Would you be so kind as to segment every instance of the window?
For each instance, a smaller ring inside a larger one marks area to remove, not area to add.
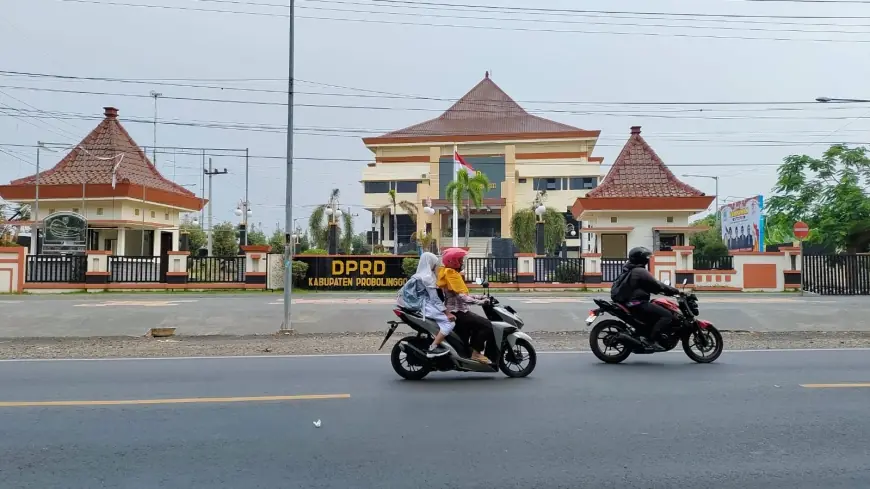
[[[104,215],[104,209],[102,208],[97,208],[96,213],[99,217],[100,216]]]
[[[156,212],[155,211],[151,211],[150,213],[150,217],[153,218],[157,217],[156,216]]]
[[[169,213],[165,213],[164,218],[167,222],[168,221],[170,220],[170,216]]]
[[[523,184],[527,183],[527,179],[525,178],[520,178],[518,181],[518,183]]]
[[[550,191],[561,190],[562,178],[535,178],[533,183],[534,185],[534,189],[539,191],[542,190]]]
[[[618,218],[616,216],[612,216],[610,219],[611,224],[612,223],[616,223],[618,222]]]
[[[140,208],[139,210],[138,208],[134,210],[134,214],[135,216],[139,216],[140,214]]]
[[[390,182],[384,181],[365,181],[364,184],[364,193],[388,193],[390,189]]]
[[[570,190],[583,190],[592,189],[596,187],[597,183],[597,177],[571,177],[570,180]]]
[[[672,216],[668,216],[666,219],[667,223],[673,223],[674,221],[674,217]]]
[[[397,193],[416,193],[417,191],[418,182],[414,181],[395,181],[396,186],[395,188]]]

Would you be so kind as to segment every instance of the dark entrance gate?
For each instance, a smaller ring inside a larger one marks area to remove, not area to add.
[[[802,271],[803,289],[808,292],[824,295],[870,295],[870,255],[864,254],[829,254],[825,255],[802,255]]]

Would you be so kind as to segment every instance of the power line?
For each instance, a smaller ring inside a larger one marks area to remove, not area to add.
[[[754,40],[779,41],[799,41],[845,43],[870,43],[870,39],[801,38],[789,37],[726,36],[722,35],[650,32],[554,29],[527,27],[459,24],[445,23],[432,23],[410,22],[379,19],[366,19],[297,15],[296,18],[303,19],[408,26],[438,27],[508,31],[558,33],[623,35],[632,36],[697,38],[719,39]],[[171,10],[205,12],[272,17],[287,17],[287,14],[201,8],[174,6],[108,2],[97,0],[59,0],[67,2],[108,6],[132,7]],[[632,27],[644,27],[641,23]],[[838,17],[821,17],[825,18],[840,18]]]

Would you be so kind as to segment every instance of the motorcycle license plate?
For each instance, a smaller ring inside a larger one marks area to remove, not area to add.
[[[597,315],[595,314],[590,314],[585,321],[587,325],[591,325],[597,318]]]

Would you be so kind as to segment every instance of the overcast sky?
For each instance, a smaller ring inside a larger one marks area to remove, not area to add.
[[[692,173],[720,176],[722,198],[769,194],[780,159],[791,153],[820,154],[831,142],[865,143],[870,137],[870,104],[774,104],[770,102],[811,102],[818,96],[870,99],[870,5],[832,2],[762,2],[719,0],[535,0],[436,0],[416,2],[365,0],[300,0],[296,2],[296,157],[294,215],[306,220],[312,206],[326,202],[331,187],[341,189],[341,203],[358,213],[357,230],[365,230],[370,217],[360,206],[362,161],[372,156],[359,139],[435,117],[492,70],[494,81],[529,111],[557,121],[603,132],[595,152],[611,164],[634,125],[642,125],[644,137],[677,175]],[[7,145],[33,145],[38,141],[76,143],[98,123],[105,105],[118,107],[122,123],[141,145],[152,145],[152,90],[160,92],[159,118],[176,124],[158,125],[157,146],[251,149],[250,196],[255,221],[270,231],[284,221],[285,138],[288,31],[287,0],[0,0],[0,71],[124,79],[146,83],[125,83],[0,74],[0,182],[34,173],[35,149]],[[240,157],[213,157],[217,168],[227,167],[231,174],[214,178],[215,222],[236,219],[232,212],[244,194],[244,160]],[[163,174],[199,193],[201,156],[159,153],[156,161]],[[713,180],[686,178],[688,182],[713,195]],[[756,105],[688,105],[692,102],[761,102]],[[235,100],[255,103],[176,100],[168,97]],[[62,155],[44,154],[43,165],[51,167]],[[22,89],[28,88],[107,93],[102,95]],[[166,83],[216,86],[224,89],[173,86]],[[172,8],[149,8],[132,5],[160,5]],[[445,3],[472,5],[461,9]],[[648,105],[644,102],[683,104]]]

